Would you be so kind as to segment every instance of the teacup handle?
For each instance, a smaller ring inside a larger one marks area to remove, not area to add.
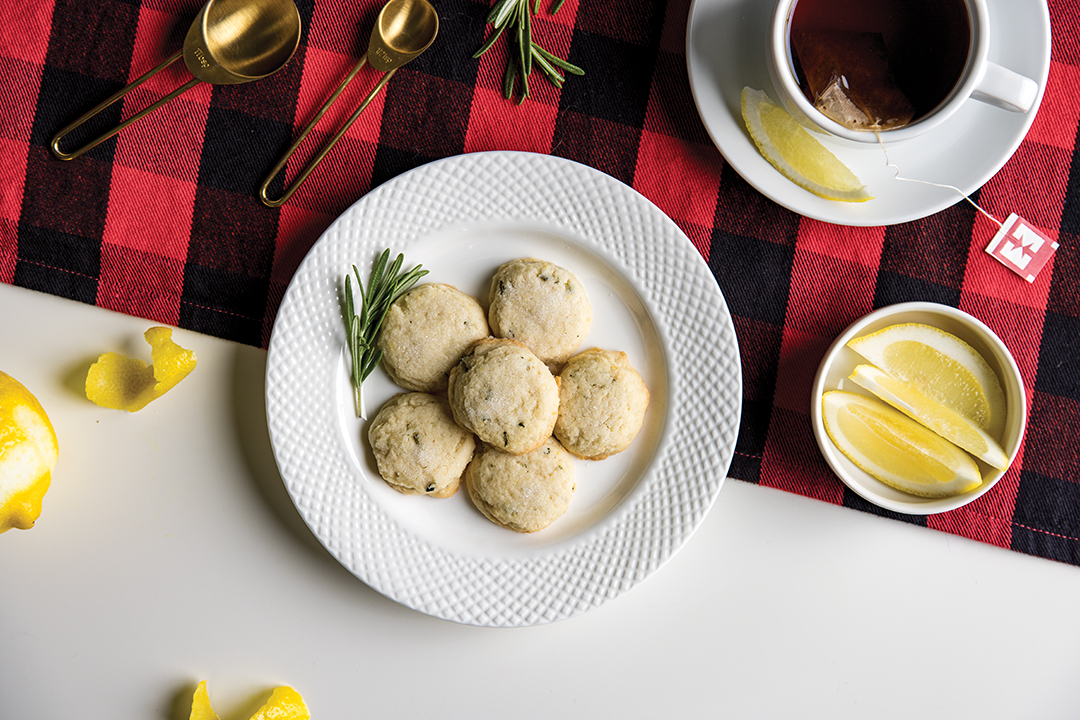
[[[1038,84],[1028,78],[994,63],[986,62],[983,72],[971,96],[974,99],[1015,112],[1027,112],[1033,106],[1039,90]]]

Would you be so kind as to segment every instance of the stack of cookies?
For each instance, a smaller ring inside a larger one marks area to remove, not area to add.
[[[596,348],[574,355],[589,332],[593,311],[583,287],[571,271],[542,260],[526,257],[503,264],[492,277],[487,312],[476,299],[446,284],[422,284],[397,299],[387,315],[379,337],[384,367],[393,381],[411,392],[395,396],[381,408],[369,427],[368,438],[383,479],[401,493],[448,497],[456,492],[463,478],[474,505],[492,522],[522,533],[543,529],[566,512],[575,488],[573,456],[596,461],[626,449],[641,428],[650,394],[624,352]]]

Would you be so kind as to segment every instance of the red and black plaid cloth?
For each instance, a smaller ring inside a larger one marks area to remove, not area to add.
[[[1080,98],[1080,0],[1052,0],[1053,60],[1045,98],[1029,136],[1010,163],[979,192],[976,199],[1000,219],[1015,210],[1061,243],[1055,257],[1032,285],[1021,281],[983,251],[995,229],[964,202],[922,221],[884,228],[847,228],[804,219],[761,196],[729,168],[706,136],[689,93],[684,48],[689,0],[568,0],[554,17],[542,12],[534,31],[547,48],[587,70],[557,90],[536,74],[532,98],[519,107],[501,99],[502,45],[476,61],[470,55],[485,40],[485,0],[433,0],[442,20],[439,38],[428,52],[402,69],[300,191],[282,209],[267,209],[255,197],[259,184],[293,137],[362,53],[380,3],[376,0],[297,0],[304,29],[297,54],[280,74],[245,85],[198,86],[74,162],[58,162],[46,149],[58,129],[176,51],[200,6],[200,0],[3,0],[0,20],[0,280],[251,345],[265,346],[286,285],[306,252],[332,220],[371,188],[415,166],[456,154],[500,148],[548,153],[591,165],[638,189],[678,223],[709,263],[733,313],[744,364],[744,414],[731,476],[882,515],[832,477],[812,440],[807,408],[811,378],[827,345],[848,323],[879,306],[921,299],[960,307],[988,323],[1011,348],[1024,375],[1030,410],[1025,447],[996,489],[960,511],[929,517],[894,518],[1080,566],[1080,250],[1080,154],[1076,150]],[[287,176],[341,123],[373,81],[363,72],[300,151]],[[123,118],[189,78],[179,62],[127,98]],[[119,104],[95,121],[94,128],[107,128],[122,118]]]

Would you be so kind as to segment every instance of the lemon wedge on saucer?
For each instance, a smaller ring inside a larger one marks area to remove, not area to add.
[[[973,490],[982,484],[980,470],[970,455],[919,423],[879,400],[847,391],[829,391],[822,395],[822,417],[826,432],[834,444],[858,467],[889,486],[910,494],[930,498],[950,497]]]
[[[741,109],[744,122],[752,139],[763,156],[788,179],[812,193],[826,199],[847,202],[864,202],[874,197],[854,173],[816,139],[785,110],[771,101],[762,91],[744,87],[741,96]]]
[[[900,380],[873,366],[864,364],[856,367],[850,378],[856,383],[871,392],[876,396],[993,467],[1002,470],[1008,469],[1009,460],[1000,444],[971,419],[927,396],[911,383]]]
[[[1006,401],[999,379],[982,355],[958,337],[936,327],[917,323],[901,323],[852,340],[846,345],[872,364],[898,379],[912,384],[928,397],[972,420],[975,425],[997,440],[1002,437],[1006,413]]]

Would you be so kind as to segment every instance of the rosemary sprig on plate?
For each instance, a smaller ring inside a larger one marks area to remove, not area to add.
[[[351,353],[353,382],[355,390],[356,409],[358,417],[365,418],[362,385],[381,360],[382,353],[377,346],[377,339],[381,326],[392,303],[402,294],[408,290],[422,277],[429,273],[419,265],[404,273],[400,272],[405,257],[401,254],[388,266],[390,252],[387,248],[380,256],[371,274],[366,292],[357,267],[353,264],[352,269],[358,285],[361,302],[360,313],[356,312],[354,297],[350,276],[346,273],[344,289],[347,342]]]
[[[560,89],[565,79],[564,73],[584,76],[584,71],[579,67],[559,58],[535,42],[532,37],[532,16],[539,12],[540,0],[535,0],[531,7],[529,0],[497,0],[487,19],[487,23],[493,25],[492,33],[472,57],[478,58],[492,47],[505,30],[509,29],[507,62],[503,80],[503,94],[506,99],[513,99],[518,79],[521,85],[517,102],[519,106],[529,95],[529,77],[535,64],[552,84]],[[549,12],[554,15],[561,7],[564,0],[555,0]]]

